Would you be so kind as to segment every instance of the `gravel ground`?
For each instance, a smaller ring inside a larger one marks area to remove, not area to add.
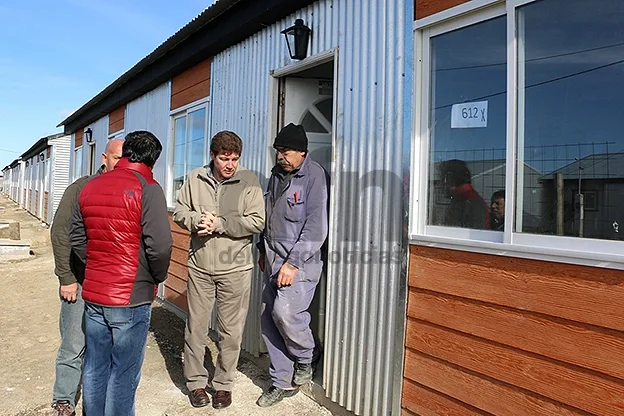
[[[4,289],[0,309],[0,374],[0,415],[9,416],[54,415],[50,405],[54,380],[54,363],[59,342],[58,321],[59,306],[58,281],[53,273],[53,260],[47,227],[2,195],[0,199],[0,217],[20,221],[22,238],[31,240],[32,255],[30,259],[18,261],[3,261],[0,257],[0,278]],[[309,416],[332,415],[329,411],[301,393],[268,409],[260,409],[254,402],[269,384],[266,362],[259,367],[256,362],[243,354],[239,362],[232,404],[228,409],[216,410],[211,407],[196,409],[191,407],[187,399],[182,369],[183,330],[184,322],[162,306],[154,304],[141,383],[137,391],[136,416],[233,415],[268,415],[283,414]],[[216,348],[212,341],[207,340],[206,366],[212,374]]]

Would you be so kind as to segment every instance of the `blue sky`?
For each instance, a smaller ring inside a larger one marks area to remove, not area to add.
[[[0,170],[16,158],[41,137],[61,131],[56,125],[98,93],[211,4],[213,0],[186,0],[179,2],[159,0],[32,0],[28,1],[5,1],[0,4],[0,104]]]

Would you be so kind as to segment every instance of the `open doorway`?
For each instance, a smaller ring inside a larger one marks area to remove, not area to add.
[[[334,93],[335,72],[333,59],[304,70],[286,75],[279,79],[279,89],[277,131],[291,122],[303,126],[308,137],[308,156],[325,168],[330,178],[332,177],[331,166],[333,151]],[[322,354],[325,336],[325,323],[327,272],[327,263],[325,263],[322,275],[316,290],[315,296],[309,310],[311,317],[311,328],[316,340],[315,360],[316,364],[315,381],[322,386]]]

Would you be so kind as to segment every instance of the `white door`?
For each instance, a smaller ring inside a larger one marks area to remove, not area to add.
[[[302,125],[306,132],[308,139],[308,153],[311,158],[322,166],[331,176],[332,144],[333,100],[333,80],[310,78],[285,78],[284,106],[283,111],[284,118],[282,126],[292,123]],[[311,317],[310,327],[318,341],[323,345],[324,341],[326,294],[326,270],[324,270],[316,291],[315,296],[309,310]],[[317,374],[323,373],[317,367]],[[315,348],[315,358],[319,351]]]
[[[309,154],[313,160],[320,164],[330,173],[332,153],[333,92],[333,82],[329,80],[306,78],[286,78],[285,83],[284,118],[283,122],[284,126],[292,122],[303,126],[308,137],[308,148]]]

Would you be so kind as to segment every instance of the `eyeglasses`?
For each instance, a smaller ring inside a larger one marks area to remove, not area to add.
[[[283,154],[287,154],[293,150],[288,148],[287,148],[279,146],[277,147],[275,147],[276,152]]]

